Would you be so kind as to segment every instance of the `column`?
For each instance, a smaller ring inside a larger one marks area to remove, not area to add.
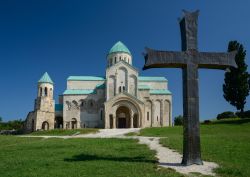
[[[109,113],[108,115],[105,111],[104,124],[105,129],[111,128],[109,127],[110,125],[110,119],[109,121],[110,118]]]
[[[132,113],[130,113],[130,128],[133,128],[133,118],[134,114]]]
[[[69,121],[69,129],[72,129],[71,121]]]
[[[114,88],[115,86],[114,90],[115,90],[114,96],[116,96],[118,91],[116,90],[118,89],[117,82],[117,76],[118,74],[116,69],[115,75]]]
[[[117,119],[116,115],[113,115],[113,128],[116,129],[116,125]]]
[[[153,127],[154,123],[154,119],[155,109],[155,105],[154,101],[156,100],[152,100],[152,105],[151,118],[151,127]]]
[[[162,98],[160,101],[161,105],[160,103],[160,126],[163,126],[163,120],[164,122],[163,117],[163,113],[164,109],[163,108],[163,103],[164,105]]]

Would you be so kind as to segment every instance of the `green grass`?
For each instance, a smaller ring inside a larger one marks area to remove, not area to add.
[[[0,177],[40,177],[38,176],[46,177],[117,177],[176,177],[181,175],[169,169],[158,168],[156,163],[155,152],[150,150],[146,145],[138,144],[136,140],[128,139],[74,139],[66,139],[52,138],[48,139],[36,138],[25,138],[13,136],[0,136]]]
[[[98,129],[90,128],[86,128],[84,129],[72,129],[68,130],[62,129],[57,129],[45,131],[39,131],[33,132],[30,134],[28,135],[36,135],[37,137],[37,135],[41,136],[39,135],[48,136],[46,135],[60,136],[73,135],[77,133],[82,134],[94,133],[98,132]]]
[[[203,160],[216,162],[221,166],[214,171],[220,176],[231,177],[239,176],[250,177],[250,170],[249,166],[250,162],[250,123],[250,119],[246,119],[244,120],[227,120],[215,121],[210,125],[201,125],[201,142],[202,156]],[[141,130],[141,135],[146,136],[150,136],[169,137],[167,138],[162,138],[161,143],[165,146],[175,149],[180,152],[182,152],[182,143],[183,139],[181,126],[177,126],[170,128],[149,128]]]

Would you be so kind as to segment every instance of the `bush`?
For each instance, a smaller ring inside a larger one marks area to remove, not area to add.
[[[217,118],[218,120],[230,118],[237,118],[238,116],[233,113],[235,112],[227,111],[222,113],[217,115]]]
[[[12,129],[17,130],[22,130],[23,126],[23,122],[20,118],[19,120],[14,120],[6,122],[0,122],[0,130],[14,130]]]
[[[213,122],[210,120],[204,120],[204,124],[211,124]]]
[[[236,115],[241,118],[250,118],[250,110],[243,112],[236,112]]]
[[[176,117],[174,119],[174,125],[183,125],[183,116],[180,115]]]

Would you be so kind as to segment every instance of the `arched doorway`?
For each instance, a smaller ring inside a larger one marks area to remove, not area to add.
[[[45,130],[49,130],[49,123],[46,121],[45,120],[42,124],[42,129]]]
[[[63,128],[63,118],[61,117],[56,117],[55,120],[55,127],[53,128]]]
[[[72,118],[71,123],[71,128],[73,129],[77,129],[77,122],[76,118]]]
[[[124,106],[122,106],[118,108],[116,112],[117,124],[117,128],[129,128],[130,126],[130,112],[128,108]]]

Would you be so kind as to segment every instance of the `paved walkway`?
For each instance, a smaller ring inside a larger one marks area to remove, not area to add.
[[[216,163],[203,161],[204,165],[200,165],[182,166],[180,163],[182,159],[182,155],[181,155],[175,151],[163,146],[159,143],[159,137],[154,137],[132,136],[125,136],[125,134],[129,133],[133,133],[139,132],[140,128],[135,128],[131,129],[102,129],[98,131],[100,132],[93,134],[81,134],[73,136],[21,136],[24,137],[33,137],[54,138],[65,138],[63,139],[72,138],[121,138],[134,139],[138,139],[140,144],[144,144],[148,145],[151,150],[155,150],[156,152],[156,157],[158,158],[159,166],[166,168],[170,168],[175,170],[180,173],[187,174],[191,172],[200,173],[206,175],[210,175],[214,176],[213,169],[217,168],[218,166]]]

